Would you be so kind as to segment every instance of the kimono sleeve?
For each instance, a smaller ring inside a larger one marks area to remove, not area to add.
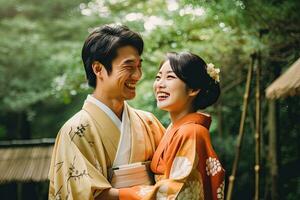
[[[212,146],[209,133],[207,129],[203,127],[200,127],[197,136],[197,152],[199,161],[198,164],[198,170],[201,174],[203,182],[204,193],[205,195],[205,199],[222,200],[226,197],[224,197],[225,180],[225,171],[221,164],[217,155]]]
[[[143,121],[145,121],[149,128],[149,131],[147,132],[151,133],[155,147],[156,148],[161,140],[165,132],[165,128],[164,127],[160,122],[152,113],[144,111],[138,110],[136,110],[136,113],[140,116]]]
[[[165,128],[164,127],[155,116],[151,113],[150,114],[149,112],[150,116],[149,118],[151,122],[152,132],[154,136],[156,147],[157,147],[163,136],[165,132]]]
[[[94,199],[94,196],[98,195],[102,190],[111,187],[109,183],[100,171],[91,163],[87,159],[84,152],[72,141],[72,134],[74,130],[74,124],[70,125],[65,125],[60,131],[57,137],[54,148],[52,156],[49,174],[50,183],[49,190],[49,199],[77,200],[89,200]]]

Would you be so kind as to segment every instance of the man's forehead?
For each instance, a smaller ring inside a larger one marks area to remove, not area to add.
[[[134,64],[141,63],[142,61],[141,57],[138,55],[122,55],[124,56],[120,56],[113,60],[116,62],[121,65],[124,64]]]
[[[131,46],[124,46],[126,47],[122,47],[117,50],[117,55],[115,59],[114,60],[119,62],[126,63],[133,63],[140,62],[142,61],[141,57],[138,52],[137,49]]]

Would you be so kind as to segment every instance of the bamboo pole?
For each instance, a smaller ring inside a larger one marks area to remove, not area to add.
[[[226,199],[229,200],[231,200],[232,193],[234,185],[235,178],[238,164],[238,162],[240,155],[241,146],[244,133],[244,128],[245,120],[247,112],[247,107],[249,99],[250,89],[251,82],[252,76],[253,67],[255,60],[256,55],[252,55],[252,62],[249,66],[248,69],[246,85],[245,91],[243,99],[243,108],[240,123],[239,132],[237,140],[236,152],[231,174],[229,178],[229,185],[228,187]]]
[[[254,168],[255,172],[255,194],[254,199],[257,200],[259,199],[260,189],[259,191],[260,178],[259,180],[260,168],[260,138],[261,132],[260,134],[261,114],[261,107],[260,88],[260,69],[261,71],[260,64],[261,60],[260,53],[259,51],[258,56],[258,62],[256,66],[256,91],[255,95],[256,99],[256,113],[255,132],[254,136],[255,142],[255,164]]]

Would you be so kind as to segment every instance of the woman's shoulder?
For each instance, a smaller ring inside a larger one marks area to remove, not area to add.
[[[177,135],[180,137],[189,137],[187,138],[194,137],[209,137],[209,133],[208,129],[204,126],[200,124],[196,123],[185,123],[187,124],[183,124],[178,128],[177,133]]]

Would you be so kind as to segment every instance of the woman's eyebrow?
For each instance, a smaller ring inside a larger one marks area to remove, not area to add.
[[[170,70],[166,72],[167,74],[171,73],[175,73],[171,70]]]
[[[166,74],[175,73],[171,70],[170,70],[166,72]],[[160,72],[159,70],[158,74],[162,74],[161,70]]]

